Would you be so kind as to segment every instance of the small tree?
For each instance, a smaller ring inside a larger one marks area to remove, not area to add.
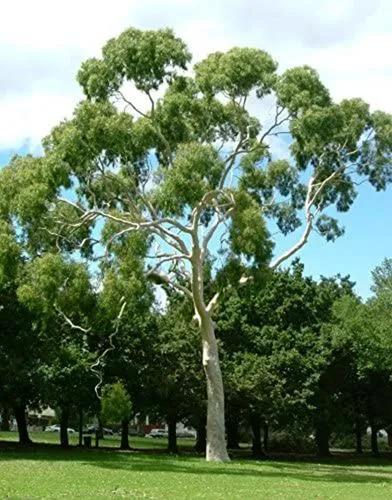
[[[107,385],[103,388],[101,403],[101,414],[104,422],[117,423],[121,423],[122,427],[121,449],[129,449],[128,434],[128,426],[132,410],[132,403],[124,385],[121,381],[116,383]]]
[[[192,301],[201,336],[208,397],[207,434],[207,460],[228,461],[225,440],[224,393],[212,312],[219,299],[219,293],[211,297],[204,288],[204,275],[209,253],[218,249],[228,250],[258,266],[269,264],[273,247],[265,220],[272,219],[284,235],[302,226],[298,241],[281,255],[275,257],[269,265],[275,268],[302,248],[315,228],[330,241],[343,232],[336,221],[325,212],[330,207],[346,212],[354,201],[357,183],[367,178],[377,189],[383,189],[391,179],[392,116],[379,111],[372,113],[361,99],[348,99],[335,104],[315,71],[307,66],[292,68],[279,75],[276,62],[264,51],[251,48],[234,48],[225,53],[215,52],[194,66],[192,73],[185,73],[191,57],[183,41],[175,37],[171,30],[143,31],[130,28],[104,46],[101,59],[90,59],[82,64],[78,77],[86,98],[75,110],[73,118],[60,124],[45,141],[45,158],[16,160],[2,174],[2,203],[8,204],[22,226],[37,231],[44,225],[38,214],[48,215],[46,226],[55,238],[83,247],[99,235],[102,220],[111,221],[117,228],[106,244],[135,231],[145,233],[151,245],[149,275],[186,295]],[[281,156],[273,147],[274,140],[287,137],[287,153]],[[90,238],[75,238],[75,231],[85,227],[91,228]],[[272,105],[274,115],[254,116]],[[75,188],[71,197],[62,188]],[[222,237],[227,228],[230,239]]]

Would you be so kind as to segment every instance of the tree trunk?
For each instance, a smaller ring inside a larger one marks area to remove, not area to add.
[[[197,236],[194,232],[193,236],[192,259],[192,294],[196,316],[198,320],[201,334],[202,344],[202,361],[207,383],[207,436],[206,457],[207,461],[225,462],[230,460],[227,452],[225,434],[225,423],[224,392],[222,376],[219,359],[217,342],[214,329],[214,325],[211,316],[211,310],[213,307],[213,299],[208,309],[204,301],[204,291],[203,258],[202,251],[199,245]]]
[[[268,450],[269,444],[268,446],[269,438],[269,427],[268,423],[264,423],[263,428],[263,443],[264,451],[267,452]]]
[[[392,448],[392,433],[391,429],[388,429],[387,431],[387,435],[388,447],[391,448]]]
[[[372,421],[371,426],[371,446],[372,454],[377,457],[378,455],[379,457],[378,440],[378,430]]]
[[[257,415],[252,415],[250,419],[251,426],[252,432],[252,453],[254,458],[260,458],[264,456],[264,453],[262,448],[261,435],[261,418]]]
[[[357,454],[361,454],[363,453],[362,438],[362,432],[361,425],[359,420],[356,420],[355,427],[355,432],[356,448],[356,452]]]
[[[79,447],[82,447],[83,445],[83,409],[80,408],[79,411],[79,424],[78,428],[79,442]]]
[[[316,428],[315,434],[315,438],[317,449],[317,455],[321,457],[326,457],[330,456],[329,443],[329,439],[330,435],[328,427],[324,422],[318,424]]]
[[[9,432],[10,430],[10,412],[8,407],[3,407],[1,414],[1,425],[0,430],[5,432]]]
[[[227,421],[227,448],[230,449],[238,449],[240,448],[239,443],[239,421],[237,417],[233,416],[228,416]]]
[[[168,432],[168,451],[172,453],[176,453],[178,452],[177,443],[177,437],[176,428],[177,422],[176,415],[174,414],[169,414],[167,418]]]
[[[199,419],[196,431],[197,433],[196,441],[195,446],[195,450],[199,453],[203,453],[205,456],[206,450],[206,415],[202,415]]]
[[[61,407],[60,428],[60,445],[65,448],[69,446],[68,432],[69,414],[69,408],[65,407],[63,407],[62,409]]]
[[[225,428],[224,391],[216,338],[212,321],[209,317],[207,322],[202,321],[203,357],[203,367],[206,375],[207,383],[207,436],[206,457],[207,461],[225,462],[230,460],[226,449]]]
[[[128,450],[130,449],[129,440],[129,419],[124,419],[121,424],[121,440],[120,449],[124,450]]]
[[[99,439],[104,439],[103,425],[102,420],[100,416],[98,416],[98,433]]]
[[[29,437],[27,425],[26,412],[26,408],[24,404],[14,407],[14,413],[17,423],[19,438],[19,443],[24,445],[33,443]]]

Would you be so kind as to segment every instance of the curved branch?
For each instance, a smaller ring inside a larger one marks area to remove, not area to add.
[[[151,271],[147,273],[147,276],[154,277],[152,278],[157,278],[168,285],[177,290],[184,293],[187,297],[191,299],[193,298],[192,293],[187,287],[175,282],[165,273],[157,270],[158,271]]]
[[[270,263],[270,268],[273,269],[277,268],[281,263],[289,258],[305,245],[308,239],[310,233],[312,229],[313,221],[313,215],[311,212],[311,207],[315,197],[311,198],[312,190],[314,186],[314,177],[312,176],[309,181],[305,203],[305,212],[306,222],[305,229],[301,237],[298,242],[285,252],[277,258]]]

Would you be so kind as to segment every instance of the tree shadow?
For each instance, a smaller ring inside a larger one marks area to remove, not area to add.
[[[162,473],[173,474],[219,476],[248,476],[264,478],[289,479],[313,482],[392,484],[392,471],[377,469],[377,466],[391,465],[390,460],[374,459],[370,463],[368,458],[362,461],[360,459],[348,461],[328,459],[322,461],[310,460],[312,461],[285,462],[272,460],[252,461],[238,460],[228,464],[222,464],[206,463],[194,455],[183,455],[175,456],[164,453],[155,453],[140,451],[121,452],[115,449],[79,449],[74,447],[64,450],[53,444],[30,446],[23,448],[13,443],[5,447],[3,442],[0,448],[0,461],[15,460],[33,460],[53,462],[58,461],[73,461],[78,463],[82,466],[90,466],[110,470],[118,470],[126,472]]]
[[[379,473],[372,471],[369,473],[362,470],[355,472],[345,469],[341,469],[337,470],[332,467],[325,468],[321,467],[310,466],[304,469],[299,463],[297,467],[286,467],[285,464],[278,464],[278,468],[274,463],[255,463],[255,467],[251,468],[244,466],[244,462],[238,463],[234,462],[230,465],[205,464],[192,462],[188,465],[179,461],[140,459],[136,456],[131,460],[125,460],[89,462],[85,463],[98,467],[106,469],[119,469],[123,471],[150,472],[148,473],[160,472],[182,474],[220,476],[245,476],[277,478],[290,478],[297,480],[320,482],[320,481],[342,483],[342,482],[353,483],[392,483],[392,472],[383,471]],[[262,465],[258,470],[257,465]]]

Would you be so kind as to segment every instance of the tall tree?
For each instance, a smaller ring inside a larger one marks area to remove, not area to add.
[[[224,393],[212,311],[219,299],[219,294],[210,297],[204,288],[205,263],[209,253],[228,246],[222,232],[228,226],[232,251],[261,266],[270,262],[272,247],[265,220],[272,218],[284,235],[302,226],[302,232],[295,244],[281,255],[274,258],[270,265],[275,268],[302,248],[314,227],[330,241],[343,232],[336,221],[325,213],[330,206],[347,212],[355,198],[357,182],[367,178],[377,189],[383,189],[391,178],[392,117],[382,112],[369,113],[368,105],[359,99],[349,99],[335,104],[315,71],[307,66],[292,68],[279,75],[276,62],[263,50],[248,48],[234,48],[225,53],[215,52],[193,67],[193,72],[185,73],[191,57],[183,41],[175,37],[171,30],[143,31],[130,28],[104,46],[101,58],[88,60],[82,64],[78,77],[86,98],[75,110],[73,118],[60,124],[44,142],[45,158],[16,160],[2,173],[2,197],[30,230],[44,226],[39,211],[49,215],[47,226],[52,234],[83,247],[89,240],[75,238],[75,230],[88,226],[92,238],[99,239],[102,218],[114,222],[118,229],[111,240],[133,231],[143,232],[151,238],[152,258],[149,274],[191,298],[199,325],[208,398],[207,425],[207,460],[228,461],[225,440]],[[275,116],[254,116],[261,107],[252,105],[255,101],[275,103]],[[282,135],[288,138],[287,154],[282,158],[273,146],[275,139]]]

